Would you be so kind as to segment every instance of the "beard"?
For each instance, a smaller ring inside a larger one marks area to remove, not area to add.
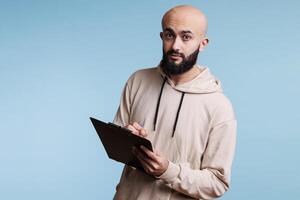
[[[183,53],[178,53],[177,51],[171,50],[165,53],[163,50],[163,57],[161,63],[161,67],[164,72],[168,75],[179,75],[184,73],[188,71],[196,64],[198,55],[199,54],[199,50],[198,49],[193,52],[193,53],[186,57],[185,56]],[[169,59],[168,57],[172,55],[173,54],[179,55],[182,59],[181,63],[177,64]]]

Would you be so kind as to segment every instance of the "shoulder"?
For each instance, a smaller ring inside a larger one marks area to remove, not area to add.
[[[143,68],[138,70],[131,74],[130,78],[128,79],[138,79],[147,77],[155,75],[158,75],[157,67],[152,67],[150,68]]]
[[[158,76],[159,78],[159,73],[157,69],[157,67],[152,67],[148,68],[143,68],[138,70],[131,74],[128,80],[127,79],[127,84],[131,86],[134,84],[140,83],[143,82],[150,82],[157,78]]]

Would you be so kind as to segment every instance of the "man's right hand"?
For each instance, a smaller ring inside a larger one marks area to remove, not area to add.
[[[143,137],[146,137],[147,136],[146,129],[145,129],[140,125],[136,122],[134,122],[132,123],[127,125],[124,127],[132,131],[133,134]]]

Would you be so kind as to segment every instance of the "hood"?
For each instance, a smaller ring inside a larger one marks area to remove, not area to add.
[[[187,82],[181,84],[175,85],[173,81],[164,73],[160,65],[157,68],[158,71],[163,78],[166,79],[170,86],[176,90],[187,93],[200,93],[204,94],[207,93],[222,92],[222,88],[220,80],[219,80],[211,74],[209,68],[205,67],[200,67],[202,66],[197,65],[197,67],[203,69],[201,73],[193,79]]]

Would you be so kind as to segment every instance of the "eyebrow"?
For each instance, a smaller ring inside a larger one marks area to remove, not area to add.
[[[193,34],[193,32],[189,30],[185,30],[181,31],[181,34]],[[172,33],[173,34],[175,34],[174,30],[170,28],[165,28],[165,31],[168,31]]]
[[[183,30],[182,33],[186,33],[184,34],[188,33],[193,34],[192,31],[187,30]]]
[[[173,35],[175,33],[173,29],[169,28],[165,28],[165,31],[168,31],[172,33]]]

